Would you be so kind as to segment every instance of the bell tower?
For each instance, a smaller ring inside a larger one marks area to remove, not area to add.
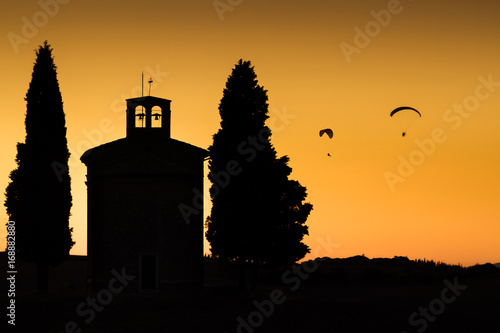
[[[170,105],[171,101],[166,99],[159,98],[151,96],[144,96],[135,98],[127,99],[126,132],[127,137],[149,133],[161,134],[170,139],[170,124],[171,116]]]

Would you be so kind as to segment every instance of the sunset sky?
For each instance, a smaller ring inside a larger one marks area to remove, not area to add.
[[[494,1],[433,1],[429,0],[371,1],[214,0],[127,0],[117,1],[75,0],[3,1],[0,12],[1,42],[0,64],[2,101],[0,187],[4,193],[10,171],[15,168],[16,143],[24,141],[25,97],[31,77],[36,48],[46,40],[52,45],[66,117],[73,201],[70,223],[76,243],[70,254],[86,254],[86,168],[79,158],[89,148],[125,137],[125,99],[141,95],[141,73],[153,80],[151,95],[172,100],[172,137],[207,149],[220,125],[218,106],[227,79],[239,58],[253,62],[259,83],[268,91],[272,141],[279,155],[289,155],[294,178],[306,187],[313,210],[307,222],[310,234],[303,240],[311,247],[310,259],[317,256],[344,257],[363,254],[369,257],[406,256],[466,265],[500,261],[500,4]],[[395,108],[406,104],[419,110],[422,115],[402,138],[400,125],[388,115]],[[325,127],[333,129],[334,138],[319,137],[318,132]],[[4,250],[6,229],[0,229],[0,248]],[[205,216],[210,212],[210,201],[205,202]],[[9,220],[3,208],[1,215],[3,222]]]

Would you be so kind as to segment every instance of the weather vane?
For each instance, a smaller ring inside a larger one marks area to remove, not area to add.
[[[149,82],[148,80],[149,86],[149,97],[150,95],[151,89],[151,85],[153,81],[151,77],[150,78]]]

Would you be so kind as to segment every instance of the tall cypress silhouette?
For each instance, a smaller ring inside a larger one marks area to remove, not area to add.
[[[69,228],[69,219],[72,202],[68,164],[69,153],[67,145],[65,119],[62,99],[57,78],[57,74],[50,45],[46,41],[37,50],[31,81],[25,98],[27,105],[25,121],[26,131],[25,143],[18,143],[16,160],[17,168],[10,173],[11,182],[7,185],[5,205],[10,219],[16,222],[16,252],[24,261],[36,263],[37,269],[38,292],[43,293],[48,291],[48,266],[57,266],[67,258],[74,243],[71,236],[72,228]]]
[[[211,213],[207,220],[207,238],[210,243],[212,255],[223,260],[236,260],[242,263],[257,263],[288,264],[304,257],[310,250],[302,241],[304,235],[308,233],[308,227],[304,224],[312,208],[311,204],[303,202],[307,196],[306,189],[297,182],[288,179],[291,169],[288,165],[288,156],[278,157],[270,140],[272,131],[265,125],[268,114],[267,92],[258,83],[254,69],[249,61],[239,60],[227,81],[219,107],[221,119],[221,129],[214,135],[213,144],[209,148],[210,155],[209,166],[210,172],[212,207]]]

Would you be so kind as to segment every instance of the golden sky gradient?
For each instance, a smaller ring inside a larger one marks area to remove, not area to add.
[[[72,254],[86,254],[86,168],[78,159],[86,149],[125,137],[125,99],[141,95],[141,71],[147,80],[152,77],[151,95],[172,100],[172,137],[205,148],[211,144],[213,135],[219,128],[218,106],[226,80],[239,58],[252,61],[260,84],[268,91],[272,140],[279,155],[289,155],[294,178],[308,189],[308,200],[315,206],[308,220],[310,235],[304,239],[312,251],[307,258],[319,256],[342,257],[364,254],[369,257],[407,256],[411,259],[422,258],[466,265],[500,261],[500,38],[500,7],[495,1],[433,1],[429,0],[375,1],[347,1],[197,0],[140,1],[23,0],[1,4],[0,23],[2,39],[0,56],[2,101],[0,187],[4,192],[10,171],[15,168],[16,143],[24,140],[25,97],[31,77],[36,48],[46,40],[52,45],[67,121],[73,203],[70,225],[74,228]],[[401,137],[401,128],[388,114],[400,105],[410,105],[422,112],[422,118],[414,122],[405,137]],[[333,139],[318,136],[319,129],[330,127],[334,132]],[[5,248],[5,229],[0,234],[0,248]],[[207,200],[204,215],[211,210]],[[2,220],[8,219],[3,209]]]

